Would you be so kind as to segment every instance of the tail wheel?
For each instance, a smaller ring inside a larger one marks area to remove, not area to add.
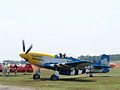
[[[54,81],[59,79],[60,78],[56,75],[54,74],[50,77],[51,79],[52,80]]]
[[[40,75],[38,74],[34,74],[33,77],[34,80],[40,79]]]

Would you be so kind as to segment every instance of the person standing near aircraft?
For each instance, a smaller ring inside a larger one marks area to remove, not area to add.
[[[7,72],[5,63],[3,63],[2,68],[2,72],[3,76],[6,76],[6,72]]]
[[[17,74],[17,69],[18,67],[15,63],[14,69],[15,67],[15,77]]]
[[[10,64],[7,63],[6,66],[7,75],[11,74],[10,73]]]

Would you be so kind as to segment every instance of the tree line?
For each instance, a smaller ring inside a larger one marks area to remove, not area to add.
[[[90,60],[88,61],[99,60],[101,56],[102,55],[98,56],[92,56],[88,55],[84,56],[82,55],[78,57],[79,59],[84,60]],[[108,55],[110,56],[110,60],[113,61],[120,61],[120,54],[111,54],[113,55]]]

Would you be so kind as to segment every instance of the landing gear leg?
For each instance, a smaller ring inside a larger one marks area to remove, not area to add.
[[[33,79],[36,80],[40,79],[40,69],[38,68],[34,73],[33,75]]]
[[[51,80],[53,80],[54,81],[59,79],[59,73],[56,69],[55,74],[51,75],[51,78],[50,76]]]
[[[34,80],[36,80],[40,79],[40,75],[38,74],[34,74],[33,77]]]
[[[89,77],[93,77],[92,73],[91,75],[90,73]]]
[[[51,74],[51,78],[50,76],[51,80],[53,80],[54,81],[59,79],[59,76],[58,76],[54,74],[52,76]]]
[[[57,66],[55,66],[55,73],[52,75],[51,75],[50,79],[54,81],[59,79],[59,72],[57,70]]]

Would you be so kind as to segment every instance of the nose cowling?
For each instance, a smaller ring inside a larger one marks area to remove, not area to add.
[[[27,56],[27,55],[23,53],[22,53],[20,54],[19,54],[21,58],[26,59],[28,58],[26,58]]]
[[[26,59],[24,60],[28,62],[28,55],[24,53],[20,53],[22,54],[19,54],[21,58]]]

